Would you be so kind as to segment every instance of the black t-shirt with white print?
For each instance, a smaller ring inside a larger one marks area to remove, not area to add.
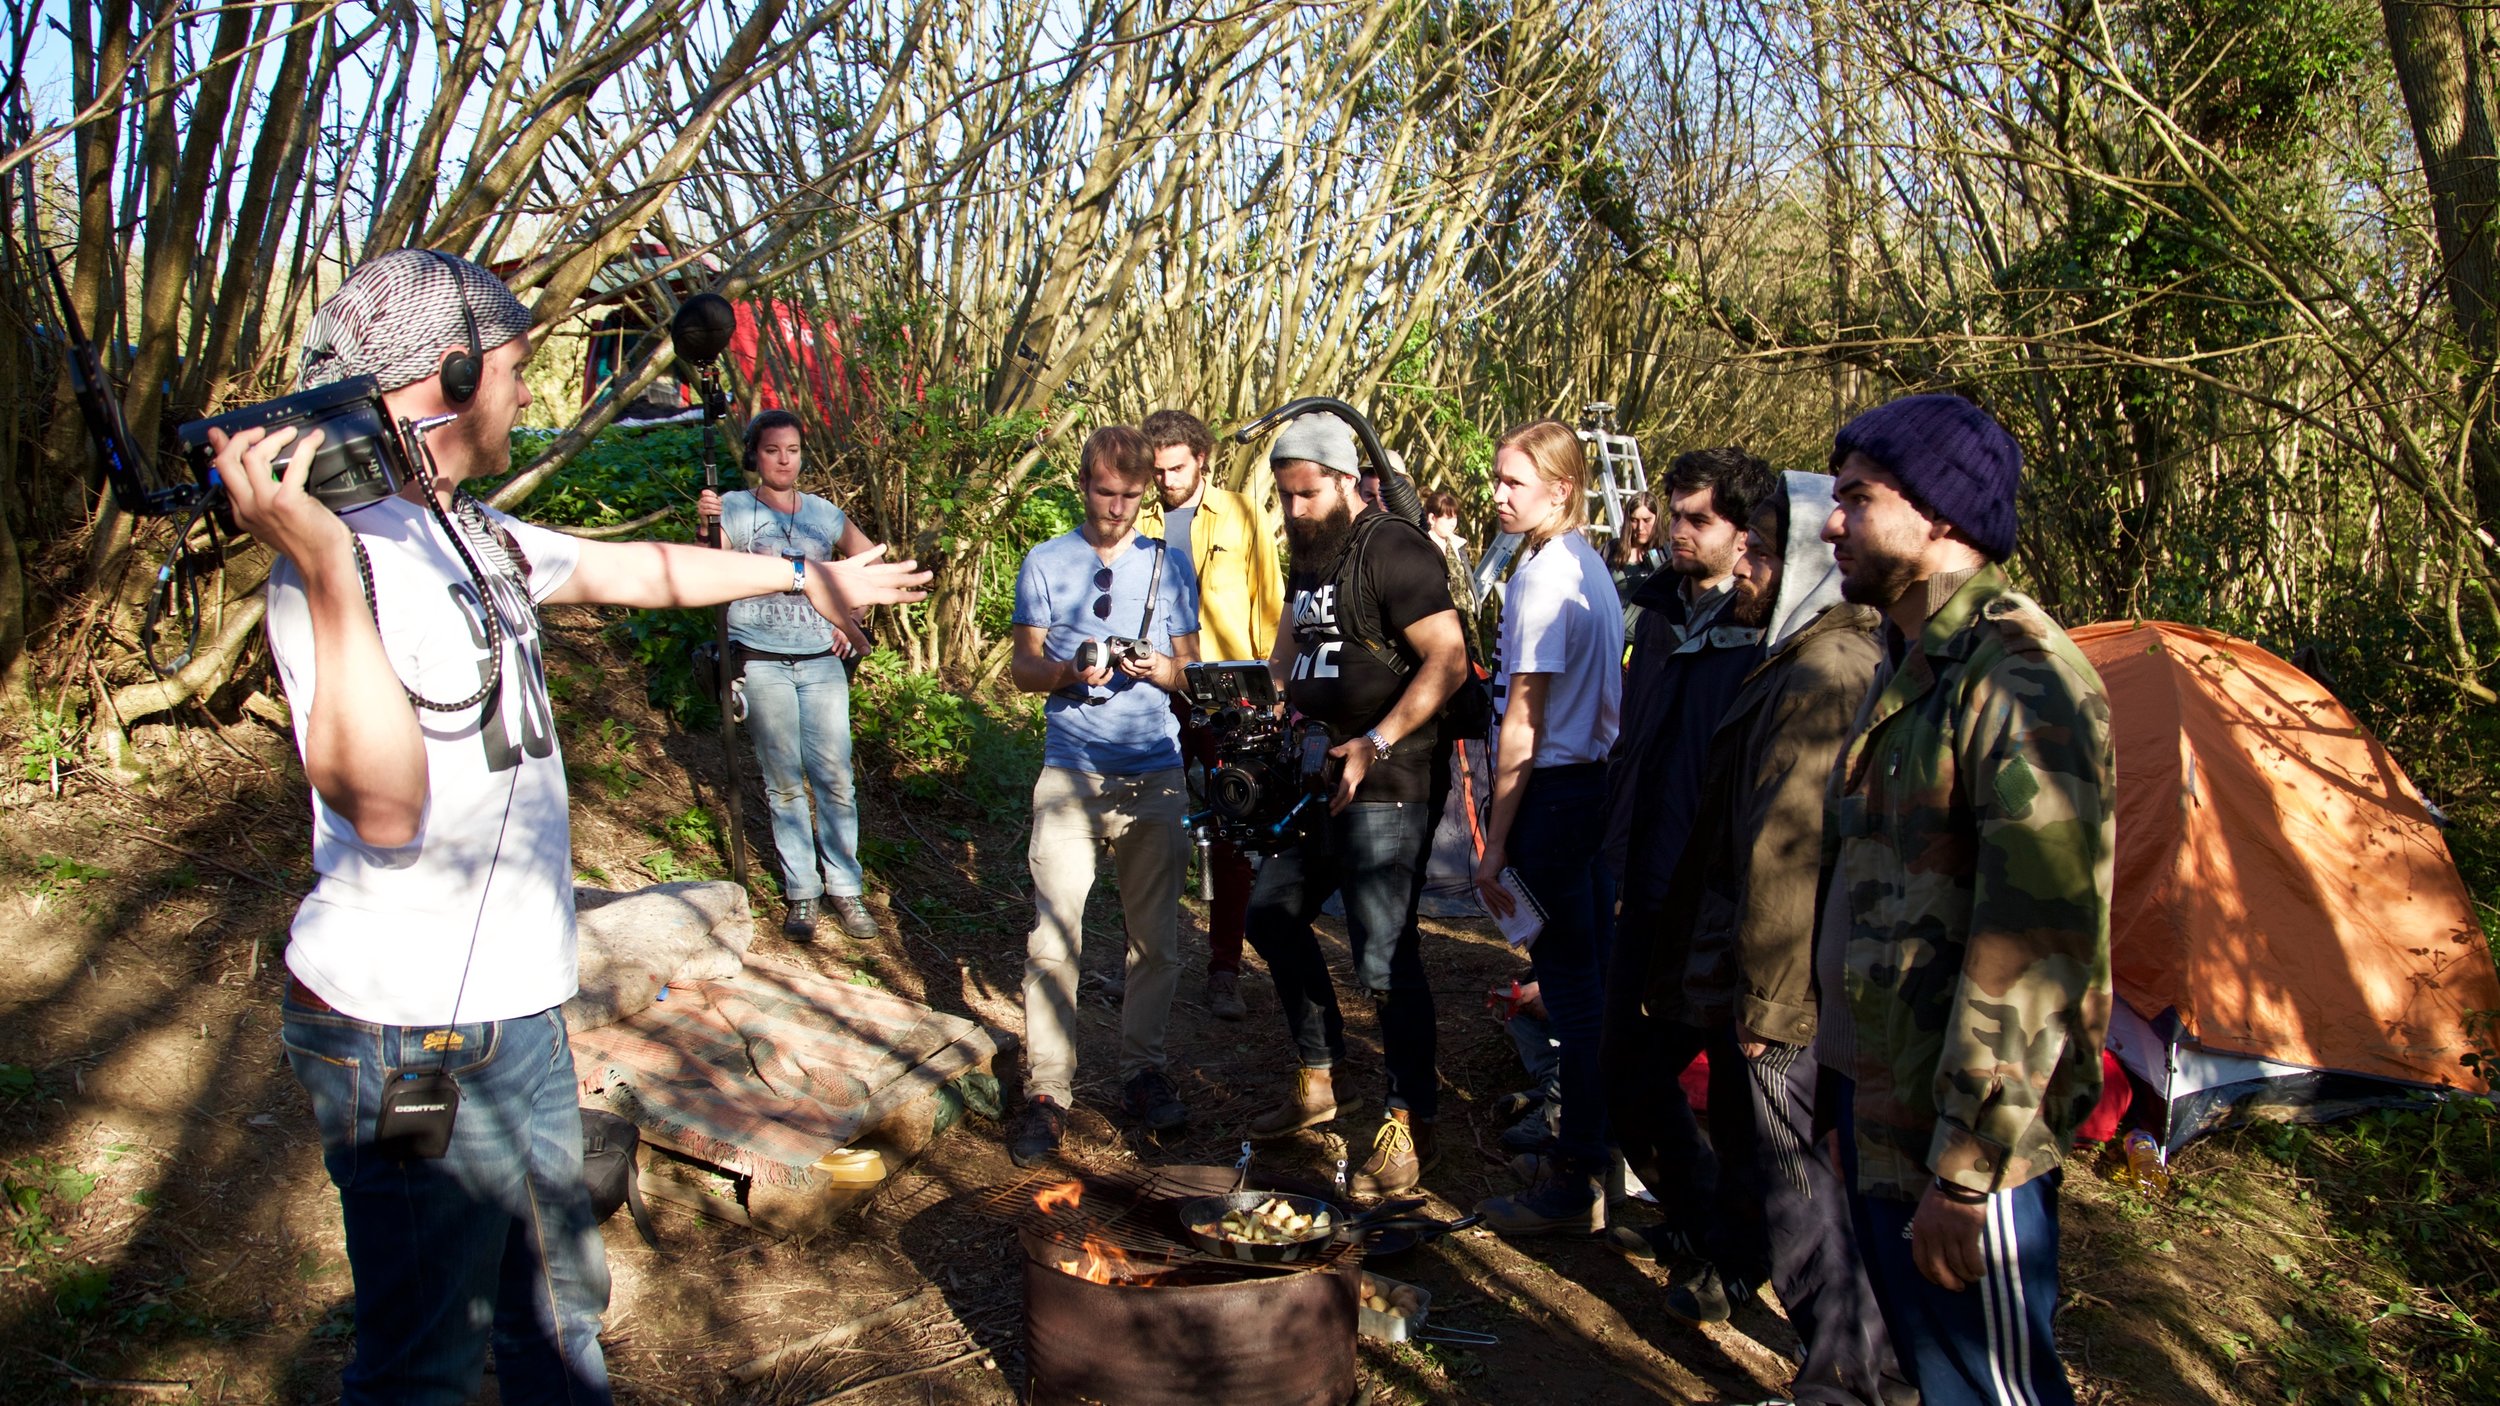
[[[1290,611],[1298,649],[1286,696],[1296,710],[1325,724],[1333,744],[1364,735],[1391,712],[1413,674],[1400,675],[1344,634],[1343,614],[1349,603],[1338,601],[1335,577],[1341,563],[1332,560],[1312,569],[1297,561],[1289,581]],[[1421,662],[1403,642],[1404,631],[1418,621],[1453,609],[1444,558],[1420,530],[1404,530],[1395,522],[1369,523],[1358,517],[1361,580],[1346,582],[1348,590],[1363,590],[1371,604],[1363,618],[1376,622],[1387,638],[1376,641],[1415,665]],[[1430,725],[1396,743],[1388,760],[1372,763],[1355,798],[1362,802],[1411,802],[1428,800],[1436,729]]]

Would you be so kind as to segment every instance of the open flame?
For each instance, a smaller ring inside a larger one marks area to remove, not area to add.
[[[1129,1258],[1120,1250],[1088,1230],[1073,1250],[1062,1247],[1054,1266],[1063,1272],[1102,1285],[1142,1282],[1132,1271]],[[1072,1180],[1042,1188],[1034,1196],[1035,1208],[1050,1216],[1079,1211],[1082,1202],[1083,1188],[1081,1182]]]

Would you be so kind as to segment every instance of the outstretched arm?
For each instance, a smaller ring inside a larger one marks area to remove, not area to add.
[[[574,573],[547,598],[554,603],[610,604],[649,608],[699,608],[790,589],[793,579],[792,564],[783,559],[674,543],[617,543],[585,541]],[[867,606],[921,601],[931,574],[917,569],[914,561],[882,562],[884,548],[877,546],[839,562],[804,562],[804,587],[811,604],[860,649],[869,643],[857,617]]]

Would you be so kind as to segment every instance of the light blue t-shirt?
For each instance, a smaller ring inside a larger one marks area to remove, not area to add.
[[[729,550],[820,561],[833,560],[847,522],[845,512],[825,498],[801,493],[797,513],[782,514],[749,491],[739,490],[721,494],[723,541]],[[834,646],[834,628],[800,592],[787,591],[730,602],[726,611],[731,638],[747,647],[776,654],[809,655],[824,653]]]
[[[1165,550],[1158,539],[1133,537],[1111,564],[1109,590],[1098,587],[1098,574],[1107,568],[1079,529],[1038,544],[1024,558],[1017,581],[1013,624],[1047,630],[1045,653],[1053,659],[1072,659],[1080,642],[1117,636],[1138,638],[1157,559]],[[1179,728],[1166,692],[1153,684],[1115,672],[1109,686],[1075,686],[1049,694],[1045,706],[1046,733],[1045,764],[1105,776],[1143,773],[1180,767]],[[1143,638],[1157,652],[1169,654],[1173,636],[1198,632],[1198,600],[1186,574],[1167,562],[1162,571],[1150,630]],[[1107,615],[1096,614],[1095,604],[1108,595]]]
[[[1171,554],[1167,569],[1185,572],[1193,592],[1199,587],[1195,577],[1195,560],[1190,539],[1190,533],[1198,508],[1193,506],[1167,511],[1164,518],[1165,532],[1164,539]]]

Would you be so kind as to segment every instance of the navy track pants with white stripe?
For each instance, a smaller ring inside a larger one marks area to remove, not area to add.
[[[1959,1292],[1944,1290],[1922,1275],[1913,1259],[1909,1230],[1916,1202],[1860,1192],[1852,1197],[1860,1250],[1900,1365],[1918,1386],[1924,1406],[2072,1406],[2074,1399],[2053,1339],[2052,1322],[2059,1291],[2057,1198],[2061,1173],[2054,1171],[2015,1188],[1990,1195],[1982,1241],[1983,1279]]]

